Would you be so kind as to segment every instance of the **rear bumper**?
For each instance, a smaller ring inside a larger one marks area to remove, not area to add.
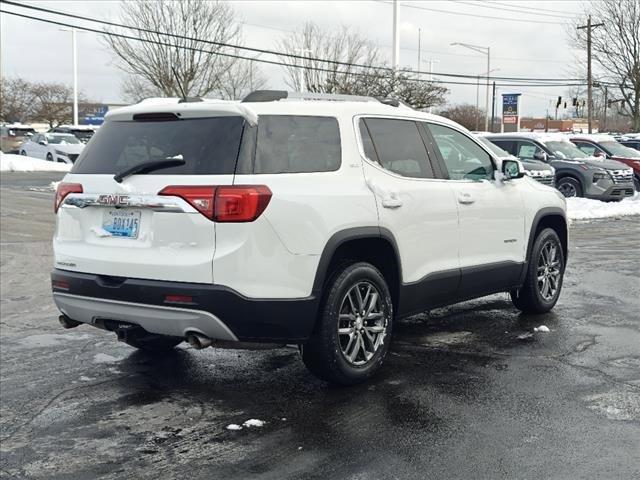
[[[51,274],[54,301],[60,310],[73,320],[96,325],[105,320],[121,321],[138,325],[152,333],[184,337],[189,332],[197,332],[214,339],[233,341],[280,343],[301,343],[309,337],[314,327],[318,303],[315,297],[295,299],[259,299],[247,298],[225,286],[112,277],[73,272],[56,269]],[[190,303],[173,303],[164,301],[167,295],[192,297]]]

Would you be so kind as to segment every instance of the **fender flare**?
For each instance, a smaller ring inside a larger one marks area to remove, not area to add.
[[[525,259],[527,267],[529,265],[531,258],[531,251],[536,237],[535,235],[540,223],[545,217],[552,216],[559,216],[563,218],[567,231],[567,238],[568,236],[568,225],[566,217],[566,212],[562,209],[558,207],[546,207],[539,210],[534,217],[530,228]],[[523,268],[523,271],[521,275],[520,283],[523,284],[528,268]],[[566,251],[564,252],[565,256],[565,267],[568,257],[568,237]]]

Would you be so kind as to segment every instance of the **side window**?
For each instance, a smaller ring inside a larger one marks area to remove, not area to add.
[[[406,177],[421,178],[434,178],[433,172],[422,137],[415,122],[410,120],[367,118],[364,122],[371,136],[372,145],[382,167],[393,172]]]
[[[36,144],[40,142],[42,139],[42,135],[38,134],[34,134],[32,137],[32,142],[36,143]]]
[[[335,171],[339,169],[341,162],[341,143],[338,122],[334,117],[276,115],[260,115],[258,122],[257,141],[255,157],[254,174],[265,174],[319,172]]]
[[[428,124],[428,127],[432,134],[443,160],[450,179],[454,180],[465,179],[477,180],[492,179],[494,167],[490,155],[474,141],[460,132],[451,128],[435,124]]]
[[[529,142],[519,142],[517,157],[523,159],[535,159],[536,152],[542,153],[541,149],[534,144]]]
[[[581,151],[590,156],[594,156],[596,152],[598,149],[593,145],[583,142],[574,142],[574,143]]]
[[[501,140],[497,139],[489,138],[490,141],[499,147],[506,151],[512,155],[516,155],[516,143],[515,141],[507,140]]]
[[[374,146],[370,135],[366,125],[363,119],[359,120],[359,127],[360,135],[362,140],[362,144],[365,155],[369,160],[379,164],[378,156]]]

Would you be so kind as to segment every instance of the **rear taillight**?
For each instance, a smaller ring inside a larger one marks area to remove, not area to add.
[[[222,186],[217,188],[215,199],[215,221],[220,222],[251,222],[258,218],[264,211],[269,204],[272,194],[271,190],[267,186],[261,185],[239,185],[235,186]]]
[[[208,218],[217,222],[252,222],[261,215],[269,204],[272,194],[271,190],[265,185],[235,185],[233,186],[169,186],[160,191],[158,195],[175,196],[182,198]]]
[[[159,192],[159,195],[172,196],[180,197],[186,201],[198,211],[209,219],[213,219],[214,207],[214,198],[216,187],[212,186],[168,186]]]
[[[75,183],[64,183],[62,182],[57,185],[54,207],[54,213],[58,213],[57,212],[61,204],[65,200],[66,196],[72,193],[83,193],[83,188],[81,184]]]

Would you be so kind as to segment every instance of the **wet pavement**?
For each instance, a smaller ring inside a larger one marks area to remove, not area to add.
[[[60,175],[3,174],[0,184],[1,299],[0,344],[0,476],[4,478],[106,479],[125,478],[150,479],[444,478],[449,479],[628,479],[640,477],[640,398],[640,217],[572,224],[569,265],[560,302],[551,314],[525,317],[512,307],[506,295],[497,295],[441,309],[399,323],[389,357],[379,375],[369,383],[351,388],[332,388],[307,373],[295,348],[263,351],[194,350],[184,343],[172,353],[151,357],[115,341],[115,335],[84,326],[71,330],[62,330],[49,292],[53,193],[46,187]],[[264,426],[227,430],[228,424],[241,424],[250,418],[265,421]],[[547,325],[551,333],[533,333],[534,326]]]

